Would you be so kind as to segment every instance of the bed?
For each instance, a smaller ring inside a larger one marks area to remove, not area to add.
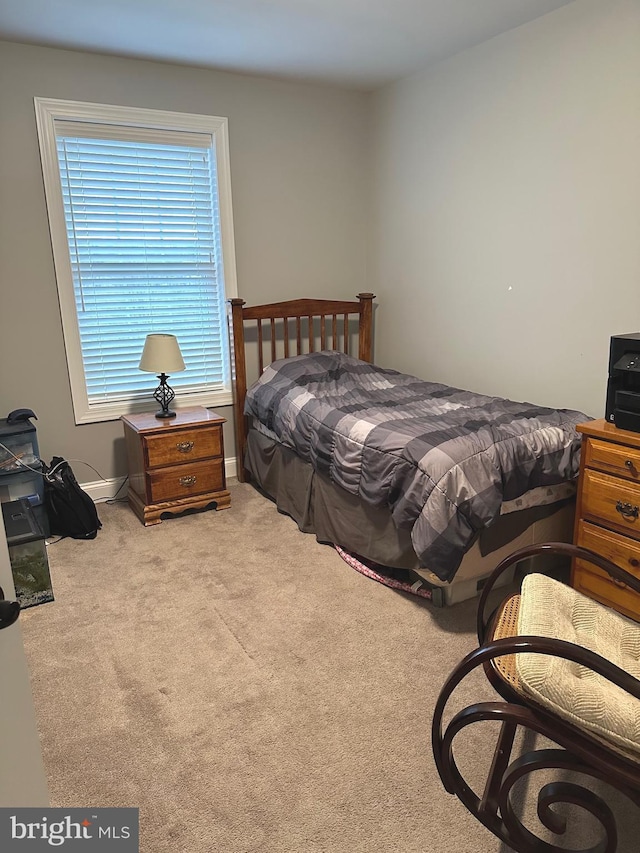
[[[234,366],[234,413],[239,480],[252,482],[305,531],[372,566],[407,572],[418,579],[436,604],[450,604],[476,594],[498,561],[517,547],[543,541],[571,541],[580,444],[575,425],[590,418],[578,411],[552,409],[481,395],[408,376],[373,364],[373,293],[361,293],[355,301],[304,299],[247,307],[242,299],[232,299],[230,325]]]

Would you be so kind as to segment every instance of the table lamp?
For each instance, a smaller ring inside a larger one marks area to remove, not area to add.
[[[176,416],[176,412],[169,410],[169,405],[175,396],[174,392],[167,384],[168,374],[183,371],[185,366],[177,339],[173,334],[148,334],[146,338],[139,366],[140,370],[157,374],[161,384],[156,388],[153,396],[161,406],[161,410],[155,414],[157,418],[168,419]]]

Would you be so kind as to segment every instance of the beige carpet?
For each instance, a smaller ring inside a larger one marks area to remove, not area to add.
[[[55,602],[25,611],[21,617],[53,806],[139,806],[142,853],[305,853],[310,850],[337,853],[497,853],[506,849],[441,788],[430,753],[430,721],[436,695],[450,669],[473,645],[475,601],[440,610],[413,596],[396,592],[354,572],[330,547],[319,544],[248,485],[233,484],[231,509],[182,517],[145,529],[124,504],[99,506],[103,528],[94,542],[63,540],[48,547]],[[465,762],[475,779],[484,773],[490,750],[486,730],[480,726],[465,746]],[[480,676],[462,692],[460,703],[494,697]]]

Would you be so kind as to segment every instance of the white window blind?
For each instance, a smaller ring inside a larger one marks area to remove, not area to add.
[[[187,369],[170,377],[170,382],[183,406],[203,394],[229,393],[230,380],[226,320],[226,298],[236,293],[226,291],[216,134],[109,122],[74,120],[59,116],[53,123],[65,237],[76,324],[74,334],[79,346],[87,411],[122,413],[118,405],[149,399],[153,383],[137,368],[147,333],[171,333],[177,337]],[[98,419],[81,415],[77,420]]]

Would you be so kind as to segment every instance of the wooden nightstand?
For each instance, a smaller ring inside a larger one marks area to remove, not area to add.
[[[619,429],[602,418],[576,427],[583,435],[574,542],[599,554],[640,579],[640,433]],[[572,584],[575,588],[636,620],[640,619],[640,602],[638,596],[625,585],[614,580],[594,566],[577,560],[572,567]]]
[[[161,421],[151,413],[122,416],[127,452],[129,476],[128,500],[132,509],[146,526],[160,523],[164,513],[178,514],[188,509],[202,509],[212,506],[219,510],[230,507],[230,494],[226,487],[224,463],[223,424],[226,419],[202,407],[176,409],[176,418]]]

